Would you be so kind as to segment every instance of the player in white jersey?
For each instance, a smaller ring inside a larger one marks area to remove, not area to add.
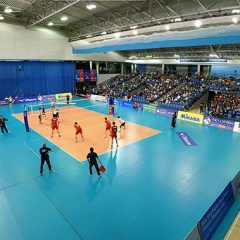
[[[121,132],[121,128],[124,127],[125,130],[125,122],[122,118],[121,119],[119,115],[118,118],[120,124],[120,128],[119,132]]]

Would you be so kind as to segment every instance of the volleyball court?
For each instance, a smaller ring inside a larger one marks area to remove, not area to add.
[[[111,143],[111,138],[108,133],[107,138],[103,138],[105,131],[105,120],[104,118],[109,116],[90,110],[89,106],[81,107],[78,106],[81,101],[87,101],[89,100],[81,100],[71,101],[72,104],[68,104],[63,101],[55,103],[55,107],[59,109],[59,133],[61,136],[59,137],[56,131],[56,129],[51,139],[52,128],[51,130],[52,108],[52,103],[44,103],[45,111],[45,116],[42,116],[42,124],[39,124],[38,111],[42,106],[42,104],[34,105],[28,105],[28,109],[29,113],[28,118],[29,127],[37,132],[41,135],[49,140],[79,161],[85,161],[90,148],[93,147],[98,154],[102,154],[112,150],[110,149]],[[118,145],[121,147],[154,135],[160,132],[157,130],[142,126],[128,122],[126,124],[126,129],[118,133]],[[84,140],[83,142],[80,135],[78,137],[78,142],[75,142],[75,132],[74,123],[76,122],[82,127]],[[23,114],[14,114],[14,116],[23,122]],[[119,127],[117,116],[111,121],[115,121],[117,126]],[[112,148],[116,148],[115,144]],[[101,103],[105,105],[107,103]]]

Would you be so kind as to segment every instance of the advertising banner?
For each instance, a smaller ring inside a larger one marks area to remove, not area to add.
[[[155,115],[156,111],[156,107],[154,106],[149,105],[145,104],[143,106],[143,111],[146,112],[154,113]]]
[[[131,108],[133,108],[134,103],[129,101],[121,100],[120,99],[119,106],[121,106]]]
[[[21,103],[34,102],[38,101],[38,97],[36,96],[32,97],[22,98],[23,97],[17,98],[15,99],[15,103]]]
[[[203,123],[203,125],[206,125],[222,129],[227,129],[225,130],[233,131],[235,123],[234,121],[223,119],[217,118],[206,116],[204,116]]]
[[[107,102],[107,97],[99,95],[95,95],[91,94],[90,99],[92,100],[104,102]]]
[[[55,95],[53,94],[49,95],[38,96],[38,100],[41,101],[40,98],[41,100],[40,96],[41,98],[42,96],[42,100],[48,100],[50,98],[54,100],[55,99]]]
[[[233,131],[236,132],[240,133],[240,122],[234,122],[234,126]]]
[[[240,170],[236,176],[235,176],[231,182],[233,190],[234,196],[234,198],[235,200],[240,193]]]
[[[191,122],[199,124],[202,124],[203,122],[203,120],[204,116],[199,114],[190,113],[189,111],[189,113],[182,111],[178,111],[177,119],[178,119]]]
[[[83,70],[84,76],[84,82],[90,82],[90,70]]]
[[[200,236],[198,228],[198,225],[195,225],[195,226],[190,232],[187,236],[187,237],[183,239],[185,240],[200,240]]]
[[[163,116],[172,117],[172,116],[174,113],[175,111],[177,115],[178,114],[178,110],[175,110],[168,108],[157,107],[156,112],[156,114],[163,115]]]
[[[76,78],[76,82],[80,82],[80,74],[79,70],[76,70],[76,75],[75,73]]]
[[[84,74],[83,70],[79,70],[80,78],[80,82],[84,82]]]
[[[98,77],[97,76],[97,71],[95,70],[87,70],[79,69],[81,70],[76,70],[76,81],[79,82],[97,82]]]
[[[9,102],[7,101],[0,101],[0,105],[9,105]]]
[[[209,89],[209,91],[223,91],[224,89],[224,87],[212,86],[210,86]]]
[[[219,196],[199,221],[199,225],[201,236],[203,240],[209,240],[217,228],[228,211],[232,205],[234,201],[233,191],[232,186],[230,181],[229,183],[222,192]]]
[[[97,82],[97,74],[96,70],[90,70],[90,81],[93,82]]]
[[[180,59],[180,62],[227,62],[227,59]]]
[[[67,95],[69,95],[70,98],[72,98],[72,93],[70,92],[66,93],[55,94],[55,95],[56,100],[59,100],[64,99],[65,100]]]
[[[186,146],[197,146],[197,145],[189,135],[185,132],[176,132],[176,133],[181,140],[184,144]]]

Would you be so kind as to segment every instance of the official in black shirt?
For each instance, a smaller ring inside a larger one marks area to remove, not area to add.
[[[9,120],[5,118],[1,115],[0,116],[0,124],[2,133],[1,134],[5,133],[4,132],[4,129],[7,134],[9,132],[7,128],[6,129],[5,121],[9,121]]]
[[[95,153],[93,148],[91,146],[90,151],[90,153],[88,153],[87,158],[87,159],[89,163],[90,176],[91,174],[92,176],[92,166],[94,165],[96,169],[97,173],[100,179],[101,177],[97,161],[98,160],[100,164],[102,164],[97,154],[98,153]]]
[[[47,147],[46,148],[46,143],[43,143],[42,146],[39,151],[41,156],[40,172],[41,176],[43,172],[43,166],[46,160],[47,166],[48,164],[49,171],[53,171],[53,170],[50,163],[49,154],[47,153],[52,152],[53,152],[53,150]]]
[[[68,95],[66,95],[67,103],[68,104],[69,104],[69,100],[70,96]]]

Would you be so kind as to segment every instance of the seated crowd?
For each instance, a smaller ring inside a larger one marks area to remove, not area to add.
[[[239,119],[240,118],[236,116],[240,116],[240,92],[237,94],[231,92],[227,93],[220,93],[220,92],[216,95],[215,95],[213,99],[209,101],[205,107],[205,111],[204,114],[214,117],[220,117],[235,118]]]

